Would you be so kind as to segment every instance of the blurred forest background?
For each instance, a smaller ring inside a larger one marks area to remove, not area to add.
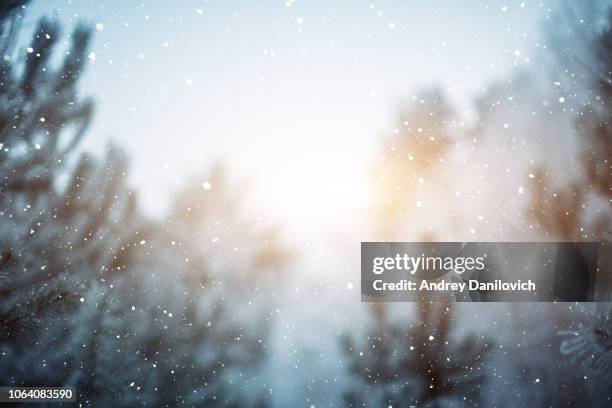
[[[381,138],[368,164],[368,204],[363,211],[349,214],[360,232],[321,253],[284,231],[282,222],[270,223],[253,214],[246,186],[232,177],[227,164],[211,163],[208,169],[186,180],[162,216],[149,215],[138,200],[138,186],[129,179],[129,155],[115,142],[97,156],[81,148],[94,114],[96,96],[80,93],[79,81],[88,64],[97,59],[91,48],[95,27],[86,21],[67,28],[50,16],[27,28],[29,1],[11,0],[0,3],[0,376],[3,386],[76,386],[82,406],[389,406],[398,407],[521,406],[610,406],[612,402],[612,310],[606,302],[593,305],[561,304],[362,304],[352,282],[358,281],[358,242],[370,240],[419,240],[510,241],[515,240],[610,241],[612,232],[612,6],[603,2],[561,2],[549,11],[536,62],[488,86],[476,102],[475,121],[466,125],[441,86],[425,86],[399,105],[389,134]],[[313,269],[340,274],[343,293],[331,291]],[[327,234],[316,219],[308,222],[315,234]],[[316,157],[295,157],[307,168]],[[68,37],[67,49],[59,51]]]

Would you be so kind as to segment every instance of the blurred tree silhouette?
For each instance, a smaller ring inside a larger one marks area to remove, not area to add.
[[[553,25],[551,33],[580,38],[583,43],[556,40],[551,47],[556,60],[539,72],[523,71],[500,83],[492,85],[479,106],[478,121],[470,133],[479,144],[474,153],[462,152],[483,169],[500,158],[505,160],[501,170],[511,172],[511,168],[524,160],[533,166],[535,151],[548,148],[541,141],[553,137],[559,127],[546,124],[553,117],[574,120],[578,146],[563,146],[562,153],[578,155],[578,161],[565,160],[566,173],[556,173],[543,163],[530,168],[533,192],[528,212],[530,220],[551,239],[565,240],[610,241],[612,186],[612,136],[609,130],[612,99],[612,38],[612,16],[599,26],[596,22],[603,16],[610,15],[610,5],[605,5],[605,13],[601,13],[601,2],[567,3],[572,10],[587,8],[589,17],[573,14],[566,18],[571,26]],[[601,374],[601,366],[609,363],[609,304],[598,315],[578,324],[570,306],[559,304],[544,304],[535,309],[533,305],[518,305],[508,314],[522,330],[522,335],[530,339],[524,357],[513,359],[509,351],[490,366],[490,378],[508,387],[508,393],[491,391],[485,400],[472,402],[515,406],[522,401],[540,406],[570,405],[575,406],[609,406],[612,396],[608,375]],[[417,119],[400,120],[394,136],[385,141],[385,149],[377,175],[378,197],[383,198],[377,208],[381,239],[391,240],[402,238],[405,226],[418,225],[419,214],[409,212],[417,192],[415,180],[445,162],[450,140],[448,129],[453,117],[430,112],[449,111],[428,106],[426,100],[443,100],[443,98],[421,97],[423,107],[413,108]],[[413,367],[400,369],[401,348],[395,345],[393,331],[403,332],[401,323],[387,317],[391,312],[386,305],[375,305],[375,320],[370,329],[367,344],[363,345],[349,338],[345,343],[353,373],[362,380],[371,399],[360,389],[363,383],[353,386],[346,399],[348,405],[374,404],[415,405],[408,395],[417,395],[421,403],[435,398],[426,395],[424,383],[415,390],[407,391],[422,370]],[[500,194],[490,202],[494,214],[503,220],[508,203],[521,200],[512,195]],[[520,335],[508,333],[495,338],[504,348],[519,353]],[[564,334],[571,336],[560,350],[575,357],[565,360],[559,351],[561,339],[556,334],[558,329],[567,325],[576,326]],[[482,184],[495,193],[499,191],[492,173],[480,175],[487,181]],[[587,372],[578,371],[571,361],[586,361]],[[452,395],[447,399],[436,396],[436,403],[453,406]],[[549,107],[548,100],[538,99],[542,95],[559,100],[559,106]],[[432,328],[444,327],[442,315],[433,318]],[[417,132],[403,131],[401,125],[408,127],[410,123],[417,123]],[[549,132],[544,138],[525,130],[531,129]],[[508,218],[522,219],[524,213],[520,209]],[[470,305],[455,305],[456,310],[469,311]],[[454,185],[461,181],[459,171],[452,180]],[[532,94],[534,84],[546,88]],[[554,95],[563,84],[563,98]],[[564,81],[556,81],[557,70],[564,76]],[[505,220],[500,222],[499,231],[505,231]],[[429,138],[431,130],[442,133]],[[479,142],[490,135],[489,144]],[[403,216],[406,220],[403,226],[397,223]],[[428,122],[435,118],[429,127],[419,124]],[[424,146],[420,160],[417,151]],[[556,77],[549,83],[541,80]],[[434,238],[429,232],[425,240]],[[545,387],[533,386],[544,383]]]
[[[345,401],[347,406],[383,406],[404,407],[415,406],[430,407],[447,406],[457,402],[471,406],[480,406],[482,402],[483,385],[486,380],[484,363],[492,348],[488,339],[469,336],[458,339],[453,338],[452,302],[431,303],[422,301],[417,304],[417,322],[403,325],[389,319],[385,306],[378,304],[372,304],[374,322],[367,333],[367,344],[357,344],[349,335],[344,338],[343,346],[349,360],[351,372],[363,383],[365,387],[356,387],[347,393]]]
[[[611,240],[612,218],[610,207],[612,200],[612,135],[611,131],[612,105],[612,10],[606,5],[607,23],[600,32],[584,32],[576,9],[566,3],[564,21],[571,26],[567,27],[581,42],[577,46],[568,48],[566,43],[556,40],[553,44],[553,53],[572,81],[576,74],[571,74],[579,70],[581,81],[580,86],[587,85],[587,98],[578,108],[576,114],[576,133],[580,140],[578,179],[566,181],[564,186],[557,186],[557,181],[544,166],[537,168],[534,174],[532,189],[534,194],[530,214],[537,224],[550,238],[565,240]],[[578,7],[583,13],[590,13],[591,18],[598,13],[594,2],[588,2]]]
[[[342,345],[348,359],[349,371],[358,380],[345,395],[345,406],[437,407],[459,402],[477,406],[482,402],[482,386],[486,380],[483,364],[491,349],[489,340],[468,335],[462,337],[453,332],[453,316],[454,304],[450,302],[433,303],[423,298],[416,305],[416,323],[409,323],[392,320],[388,304],[371,304],[373,322],[362,336],[368,340],[364,343],[349,334],[342,337]],[[377,194],[380,201],[376,203],[376,222],[381,239],[397,239],[414,216],[410,211],[410,203],[415,201],[420,180],[444,164],[452,141],[450,130],[453,121],[452,113],[441,92],[434,88],[420,93],[400,113],[395,133],[384,142],[382,159],[375,169]],[[434,236],[432,231],[420,231],[422,241],[432,241]],[[406,224],[400,225],[402,218]]]
[[[557,39],[553,44],[553,54],[570,78],[580,77],[579,86],[586,87],[586,97],[576,110],[575,130],[579,141],[579,166],[576,178],[560,187],[555,179],[546,168],[540,167],[535,174],[533,190],[534,194],[531,212],[533,218],[549,237],[566,241],[595,241],[612,243],[612,124],[612,8],[608,5],[591,1],[578,5],[567,4],[560,17],[568,31],[574,33],[579,44],[571,46]],[[612,335],[612,307],[609,302],[597,305],[584,305],[580,307],[585,319],[581,321],[563,322],[570,328],[561,332],[565,340],[561,345],[561,352],[582,368],[594,406],[609,406],[612,399],[612,379],[609,374],[612,351],[609,340]],[[600,30],[587,29],[581,26],[586,17],[596,21],[596,17],[603,17],[605,21]],[[600,269],[605,270],[610,261],[604,251],[600,252]]]
[[[92,31],[84,24],[73,31],[71,46],[57,70],[52,64],[54,47],[60,39],[60,28],[57,22],[42,18],[34,31],[32,41],[25,54],[15,48],[27,1],[11,1],[0,4],[0,123],[0,216],[3,224],[0,239],[0,374],[6,386],[76,385],[80,404],[98,406],[176,406],[189,405],[259,406],[267,404],[253,370],[265,359],[266,340],[274,297],[260,289],[261,282],[271,278],[288,259],[273,228],[245,223],[246,215],[234,188],[217,174],[206,186],[189,186],[179,196],[172,212],[162,221],[152,221],[139,212],[134,194],[126,184],[127,158],[117,148],[110,146],[103,161],[75,151],[91,120],[94,104],[78,95],[77,84],[85,66]]]
[[[375,172],[376,204],[375,202],[376,223],[381,239],[393,239],[398,233],[397,223],[409,213],[410,204],[415,198],[415,188],[421,178],[425,177],[431,169],[443,162],[451,143],[449,128],[452,121],[452,113],[441,90],[434,88],[420,92],[409,105],[404,107],[400,112],[393,135],[385,140],[381,159],[376,165]]]

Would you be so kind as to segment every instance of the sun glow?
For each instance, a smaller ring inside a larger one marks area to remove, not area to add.
[[[267,210],[271,215],[287,226],[300,231],[309,230],[321,230],[357,218],[367,204],[367,176],[363,171],[364,166],[361,160],[348,153],[341,153],[342,149],[324,149],[320,146],[301,144],[267,156],[259,171],[257,179],[253,185],[253,192],[260,207]]]

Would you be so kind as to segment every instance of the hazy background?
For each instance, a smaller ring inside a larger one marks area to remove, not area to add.
[[[549,11],[546,2],[505,2],[473,1],[469,6],[451,1],[428,3],[417,1],[348,2],[344,1],[287,2],[279,1],[170,1],[109,2],[35,1],[27,18],[33,24],[40,15],[54,15],[68,27],[81,19],[97,25],[92,50],[96,58],[88,65],[81,88],[83,94],[97,99],[95,121],[84,147],[95,150],[116,139],[132,156],[131,174],[146,209],[159,214],[168,204],[171,189],[177,189],[186,176],[222,157],[239,177],[249,177],[251,199],[256,200],[259,213],[273,218],[304,239],[316,222],[316,234],[322,225],[348,221],[355,210],[363,209],[368,198],[368,171],[382,133],[390,130],[398,103],[428,85],[439,84],[457,105],[460,118],[469,123],[474,117],[472,98],[485,92],[487,84],[533,62],[540,44],[539,27]]]
[[[609,223],[589,230],[591,221],[610,214],[610,198],[582,178],[589,169],[583,153],[603,152],[586,126],[578,131],[579,117],[602,123],[597,113],[607,88],[582,63],[601,62],[586,40],[600,39],[605,16],[586,12],[603,9],[606,2],[589,2],[585,12],[587,36],[581,37],[574,14],[563,21],[564,3],[556,2],[288,1],[163,1],[118,2],[40,0],[28,6],[19,40],[25,48],[40,16],[55,16],[64,28],[60,51],[69,47],[68,31],[81,20],[90,23],[94,34],[78,93],[95,101],[93,123],[79,149],[103,158],[109,140],[125,150],[131,166],[126,175],[146,216],[137,213],[139,224],[106,235],[95,255],[114,256],[129,232],[135,260],[119,266],[122,273],[100,280],[88,257],[77,264],[68,282],[85,273],[82,308],[67,325],[78,333],[64,347],[79,362],[81,337],[109,346],[93,354],[111,366],[130,349],[137,357],[125,376],[153,378],[141,401],[158,401],[167,378],[150,369],[150,356],[141,354],[153,334],[157,361],[189,397],[192,384],[204,398],[244,394],[254,406],[254,395],[263,393],[276,406],[340,406],[348,391],[363,392],[373,399],[403,385],[429,381],[430,366],[437,365],[445,378],[455,362],[442,356],[462,356],[460,378],[482,371],[489,381],[478,397],[491,404],[548,406],[576,402],[562,393],[577,394],[591,384],[560,355],[559,330],[574,320],[573,306],[487,304],[447,305],[427,321],[427,306],[402,304],[387,308],[359,302],[359,243],[370,239],[499,241],[592,239],[609,233]],[[74,216],[86,217],[98,209],[96,184],[122,186],[106,161],[90,189],[91,206]],[[255,374],[238,365],[235,372],[226,353],[239,341],[253,348],[234,355],[239,362],[253,355],[262,356]],[[422,338],[426,344],[446,330],[425,361],[411,362],[407,339]],[[207,357],[229,364],[209,386],[201,380],[201,366],[191,361]],[[98,363],[85,361],[70,379],[76,385],[89,384],[92,373],[104,378]],[[459,391],[472,388],[470,381],[442,393],[440,406],[461,406]],[[132,379],[119,377],[114,385],[128,406],[134,396]],[[466,368],[481,357],[463,342],[488,348],[493,356],[482,366]],[[7,362],[22,368],[44,359],[17,352]],[[51,227],[49,234],[78,229],[72,218]],[[225,184],[211,165],[223,160],[232,183]],[[193,327],[176,318],[187,311],[203,315]],[[51,209],[69,199],[59,187],[56,201],[40,198]],[[238,331],[207,336],[219,326],[231,328],[236,314]],[[606,166],[593,176],[606,190]],[[260,252],[276,255],[273,267],[261,261]],[[115,345],[115,330],[128,339],[122,350]],[[18,200],[8,196],[8,208],[21,215]],[[260,235],[262,225],[277,227],[275,235]],[[215,300],[232,312],[218,318]],[[409,359],[396,366],[383,366],[398,356]],[[29,226],[16,229],[29,244]],[[102,300],[120,310],[116,317]],[[157,229],[143,240],[150,224]],[[103,226],[118,224],[111,216]],[[176,381],[175,367],[184,369]]]

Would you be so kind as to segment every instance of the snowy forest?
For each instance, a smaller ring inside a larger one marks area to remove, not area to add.
[[[275,149],[247,152],[250,157],[210,159],[159,194],[164,211],[149,211],[151,194],[142,200],[143,174],[155,178],[153,166],[134,176],[131,163],[147,159],[146,146],[135,150],[120,127],[112,141],[96,132],[96,116],[104,105],[118,105],[130,95],[87,92],[87,73],[111,59],[95,41],[112,26],[90,19],[61,20],[46,1],[8,0],[0,3],[0,315],[0,386],[76,386],[79,406],[290,407],[612,407],[612,307],[607,294],[599,294],[598,303],[362,303],[358,294],[360,241],[612,241],[612,3],[601,1],[553,2],[540,13],[530,60],[498,75],[470,100],[472,116],[468,119],[442,83],[423,83],[400,97],[383,132],[371,135],[375,147],[364,162],[365,205],[347,210],[321,187],[320,197],[294,208],[289,191],[277,191],[277,208],[259,211],[256,182]],[[331,190],[340,189],[349,180],[334,178],[315,148],[286,159],[314,179],[319,167]],[[178,141],[183,133],[168,134],[164,149],[178,151],[176,161],[195,148]],[[144,87],[138,99],[164,100],[169,94]],[[504,14],[532,6],[523,2],[492,7]],[[350,144],[331,161],[342,168],[352,153]],[[214,150],[223,134],[209,134],[200,142]],[[178,103],[174,108],[206,122],[204,115]],[[152,112],[147,118],[152,128],[164,126],[164,118]],[[298,227],[286,228],[285,212],[298,214]],[[315,36],[307,30],[308,17],[298,17],[299,34]],[[164,70],[144,52],[138,57],[154,70]],[[180,84],[188,88],[198,84],[197,71]],[[292,169],[276,168],[268,176],[281,178]],[[312,210],[320,202],[333,207],[333,212]],[[394,20],[383,27],[397,32],[401,23]],[[186,29],[178,35],[181,40],[199,33]],[[301,147],[299,136],[284,136]],[[373,4],[366,10],[383,15]],[[196,16],[208,13],[194,6]],[[291,0],[281,7],[296,7]]]

